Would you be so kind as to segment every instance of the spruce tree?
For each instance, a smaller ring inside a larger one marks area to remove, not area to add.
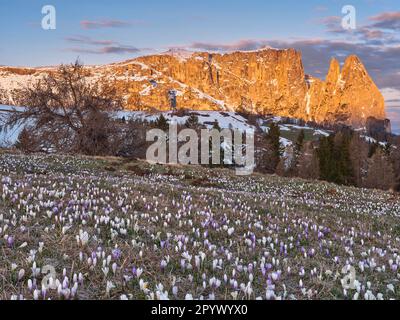
[[[197,117],[195,114],[191,114],[185,123],[185,125],[187,128],[196,129],[198,127],[199,123],[198,115]]]
[[[328,136],[330,137],[322,137],[319,142],[319,146],[317,151],[318,159],[319,157],[320,174],[320,178],[323,180],[328,181],[332,181],[332,179],[333,171],[334,167],[332,163],[333,155],[333,143],[332,136]]]
[[[374,155],[370,160],[366,182],[367,187],[385,190],[389,190],[395,186],[397,181],[393,166],[393,165],[382,149],[378,148]]]
[[[165,115],[161,114],[158,119],[157,119],[155,123],[155,127],[164,131],[167,131],[169,128],[169,124],[167,120],[164,116]]]
[[[365,139],[361,137],[357,134],[353,134],[349,145],[350,157],[352,164],[354,176],[354,184],[359,187],[363,187],[365,182],[366,174],[368,167],[368,162],[369,146]]]
[[[302,150],[305,138],[305,133],[304,129],[302,129],[299,134],[296,141],[295,146],[295,153],[297,156],[300,155],[301,151]]]
[[[275,172],[278,165],[281,157],[283,154],[283,149],[280,142],[280,130],[278,124],[274,123],[272,123],[269,128],[269,130],[267,134],[266,135],[266,139],[268,144],[269,150],[269,162],[267,165],[267,169],[272,172]]]

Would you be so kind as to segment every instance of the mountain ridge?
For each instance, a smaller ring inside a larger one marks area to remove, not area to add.
[[[177,107],[195,110],[240,111],[297,118],[318,123],[340,123],[362,128],[370,117],[382,120],[386,118],[384,98],[368,73],[358,56],[352,55],[347,58],[342,68],[336,58],[332,59],[326,79],[322,80],[305,74],[301,53],[294,49],[278,49],[266,48],[261,50],[247,52],[239,51],[228,53],[194,52],[179,50],[172,50],[165,53],[144,56],[112,64],[96,66],[87,66],[90,81],[101,81],[114,82],[127,110],[141,110],[145,111],[155,109],[163,111],[171,109],[171,93]],[[12,89],[18,89],[40,79],[43,75],[55,68],[34,68],[0,67],[0,87],[6,91],[6,97],[0,102],[13,105],[10,93]]]

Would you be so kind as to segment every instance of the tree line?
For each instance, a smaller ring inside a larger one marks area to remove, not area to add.
[[[151,126],[168,131],[168,122],[163,115],[151,123],[138,120],[127,120],[122,117],[114,117],[113,113],[122,110],[122,101],[116,97],[115,86],[109,82],[87,83],[87,70],[80,62],[73,64],[60,66],[58,72],[50,73],[35,84],[12,94],[16,104],[29,107],[10,116],[7,126],[12,126],[24,122],[25,126],[18,138],[17,147],[26,152],[52,152],[75,153],[90,155],[113,155],[127,157],[144,158],[148,144],[146,140],[146,130]],[[272,122],[265,133],[255,121],[253,121],[257,128],[255,142],[257,170],[263,172],[307,179],[318,179],[344,185],[400,191],[400,143],[388,143],[384,144],[368,140],[357,132],[345,127],[315,141],[307,141],[304,130],[300,130],[296,140],[289,146],[284,147],[281,142],[280,126]],[[202,130],[196,115],[191,114],[185,124],[180,127]],[[219,129],[218,123],[214,123],[214,128]]]
[[[322,137],[316,141],[305,141],[305,132],[301,129],[294,144],[283,154],[280,139],[279,124],[272,123],[268,131],[261,140],[266,146],[264,154],[264,161],[258,161],[260,168],[268,172],[290,177],[300,177],[306,179],[317,179],[343,185],[387,190],[400,191],[400,146],[376,141],[348,128],[344,128],[329,135]]]

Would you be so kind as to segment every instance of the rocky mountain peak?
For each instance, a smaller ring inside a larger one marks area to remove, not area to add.
[[[229,53],[190,52],[179,49],[171,50],[165,53],[141,57],[123,62],[104,66],[88,67],[91,81],[105,81],[112,82],[125,102],[125,108],[129,110],[168,110],[172,107],[167,94],[172,90],[176,93],[176,107],[197,110],[233,111],[242,110],[259,114],[271,114],[319,122],[340,123],[361,127],[365,125],[368,118],[385,119],[385,107],[383,97],[358,57],[354,55],[347,58],[342,69],[338,60],[333,57],[325,81],[305,75],[301,53],[294,49],[281,50],[269,48],[246,52],[240,51]],[[4,67],[0,67],[0,88],[10,91],[38,80],[51,69],[29,69],[29,72]]]
[[[329,69],[328,74],[326,78],[326,81],[327,83],[335,85],[338,81],[340,76],[340,65],[339,61],[335,58],[332,58]]]

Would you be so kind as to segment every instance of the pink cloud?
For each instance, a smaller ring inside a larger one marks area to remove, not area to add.
[[[101,20],[84,20],[80,22],[81,27],[84,29],[91,29],[110,28],[118,28],[129,27],[135,24],[142,23],[139,21],[134,21],[112,20],[105,19]]]

